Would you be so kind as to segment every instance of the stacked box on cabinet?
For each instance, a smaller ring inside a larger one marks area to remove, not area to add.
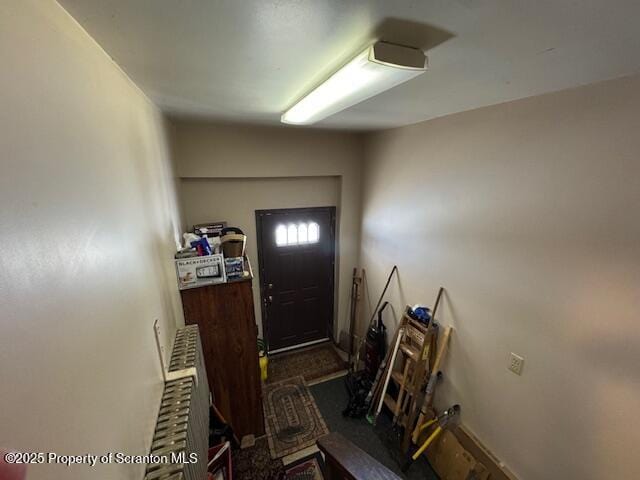
[[[195,367],[197,374],[197,381],[191,376],[166,381],[150,454],[169,461],[147,464],[145,480],[200,480],[206,477],[208,442],[209,410],[209,391],[198,327],[194,325],[181,329],[177,332],[168,372],[176,372]]]

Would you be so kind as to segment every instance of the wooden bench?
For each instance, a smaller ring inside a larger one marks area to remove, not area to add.
[[[317,442],[319,449],[324,453],[326,469],[325,476],[325,480],[402,480],[400,477],[338,433],[330,433],[330,434],[320,438]]]

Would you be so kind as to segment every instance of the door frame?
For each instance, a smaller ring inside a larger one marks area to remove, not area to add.
[[[269,351],[268,341],[269,323],[266,311],[265,292],[266,292],[265,283],[262,237],[263,229],[263,220],[265,216],[272,214],[289,212],[302,213],[307,212],[328,211],[330,215],[330,227],[331,265],[330,286],[329,284],[330,298],[330,310],[331,314],[327,326],[327,338],[331,341],[335,341],[334,335],[335,315],[335,295],[336,255],[337,251],[336,244],[336,206],[323,206],[321,207],[281,208],[277,209],[265,209],[255,210],[256,224],[256,238],[258,258],[258,265],[260,276],[259,288],[260,294],[260,302],[262,318],[262,331],[264,339],[267,341],[267,348]],[[316,343],[319,343],[326,340],[316,341],[284,348],[277,351],[281,351],[293,349]]]

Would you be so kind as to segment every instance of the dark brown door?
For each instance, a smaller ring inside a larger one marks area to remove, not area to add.
[[[263,323],[263,329],[270,351],[307,343],[331,337],[333,320],[335,240],[335,207],[318,207],[318,208],[262,210],[256,212]]]

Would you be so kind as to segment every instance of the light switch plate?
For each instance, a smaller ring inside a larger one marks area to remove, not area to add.
[[[514,373],[518,375],[522,375],[522,370],[523,368],[524,358],[512,352],[510,354],[510,359],[508,369]]]

